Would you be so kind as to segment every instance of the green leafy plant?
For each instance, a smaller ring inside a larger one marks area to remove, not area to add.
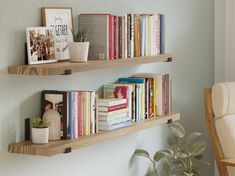
[[[73,37],[74,42],[85,42],[85,40],[87,36],[87,29],[83,28],[81,29],[80,27],[77,32],[78,33],[74,33],[74,31],[72,31]]]
[[[198,138],[202,133],[194,132],[187,136],[185,134],[185,129],[181,124],[176,122],[176,123],[169,124],[169,128],[172,134],[167,138],[167,143],[169,148],[162,150],[157,151],[151,159],[149,154],[146,150],[142,149],[136,149],[132,156],[139,156],[147,158],[152,162],[152,168],[148,170],[146,176],[158,176],[159,174],[156,168],[158,162],[161,161],[162,167],[163,167],[164,175],[169,176],[202,176],[201,169],[201,164],[211,165],[207,162],[202,160],[202,154],[206,148],[206,143],[200,140],[198,141],[194,139]]]
[[[48,128],[50,126],[50,122],[47,121],[43,119],[39,118],[32,118],[31,121],[30,121],[33,128]]]

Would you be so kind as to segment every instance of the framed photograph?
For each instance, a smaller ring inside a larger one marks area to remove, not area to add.
[[[59,112],[61,120],[61,139],[67,139],[68,124],[68,120],[67,113],[68,112],[67,105],[68,104],[67,99],[67,93],[63,91],[45,90],[41,92],[41,116],[43,116],[44,112],[45,112],[50,109],[53,109]]]
[[[55,57],[55,44],[54,29],[50,27],[28,27],[26,30],[27,44],[28,64],[39,64],[48,63],[57,62],[56,58]]]
[[[72,32],[73,28],[73,21],[72,8],[66,8],[60,7],[62,8],[50,7],[43,7],[42,9],[41,7],[42,22],[43,26],[52,27],[55,29],[55,56],[58,61],[61,61],[70,59],[68,46],[68,42],[72,42],[73,40]]]

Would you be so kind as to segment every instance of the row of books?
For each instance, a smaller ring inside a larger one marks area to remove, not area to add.
[[[130,58],[142,56],[150,56],[165,53],[165,16],[162,14],[128,14],[124,16],[118,16],[110,14],[79,14],[79,27],[87,29],[87,39],[90,43],[89,54],[89,58],[98,59],[106,59],[108,60],[126,58]]]
[[[126,126],[132,124],[132,121],[130,116],[129,115],[128,110],[128,106],[127,99],[123,98],[125,99],[99,99],[98,102],[98,122],[99,130],[111,130]]]
[[[80,136],[84,136],[97,133],[98,131],[98,120],[96,110],[95,102],[96,98],[95,92],[91,91],[63,91],[45,90],[41,92],[41,112],[42,114],[50,109],[54,109],[58,111],[60,115],[61,119],[61,139],[72,139],[77,138]]]
[[[103,85],[103,98],[110,98],[108,99],[117,98],[121,99],[125,98],[127,99],[128,109],[128,113],[131,118],[133,122],[138,122],[142,120],[164,115],[171,113],[171,80],[169,74],[163,74],[165,75],[157,74],[153,74],[143,73],[141,74],[136,74],[131,77],[127,77],[119,78],[116,84],[111,84]]]

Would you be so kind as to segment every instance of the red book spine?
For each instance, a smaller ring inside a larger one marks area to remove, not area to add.
[[[107,106],[109,107],[105,106],[103,107],[107,108],[107,111],[99,111],[102,112],[109,112],[117,110],[123,109],[128,107],[128,104],[126,103],[122,104],[113,106]]]
[[[78,92],[78,136],[82,136],[83,134],[82,130],[83,132],[83,125],[82,116],[82,112],[81,101],[82,103],[81,99],[82,97],[81,96],[81,92]]]
[[[115,35],[116,39],[116,59],[120,58],[119,57],[119,53],[118,55],[119,51],[119,23],[118,16],[116,16],[116,27],[115,25],[116,29],[116,37]]]
[[[113,41],[113,36],[114,28],[113,30],[114,24],[114,22],[113,15],[109,15],[109,60],[115,59],[114,58],[114,53],[113,44],[114,46]]]

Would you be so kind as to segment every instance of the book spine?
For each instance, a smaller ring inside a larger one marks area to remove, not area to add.
[[[119,50],[118,49],[119,54],[119,58],[122,58],[122,39],[123,41],[122,36],[122,17],[120,16],[118,18],[119,20],[118,21],[119,25],[118,23],[119,27],[118,32],[118,42],[119,42],[118,46]]]
[[[123,109],[128,107],[126,102],[125,104],[115,105],[116,106],[102,107],[98,107],[98,110],[101,112],[111,112],[116,110]]]
[[[79,137],[83,135],[82,130],[83,126],[82,115],[82,101],[81,92],[78,92],[78,137]]]
[[[130,57],[133,58],[134,56],[134,14],[130,14],[131,18],[130,25]]]
[[[165,15],[164,14],[160,14],[160,54],[164,54],[165,52]]]
[[[127,58],[131,58],[131,14],[127,14]]]
[[[114,43],[113,38],[114,40],[113,36],[114,30],[114,24],[113,15],[108,15],[109,19],[109,60],[113,60],[114,59],[114,55],[113,50],[114,52],[113,46],[114,48]]]
[[[73,132],[74,138],[78,138],[78,92],[73,92]]]
[[[73,92],[68,92],[69,94],[69,138],[72,139],[73,139]]]
[[[95,92],[90,92],[90,98],[91,96],[90,101],[90,105],[91,109],[90,107],[90,112],[91,116],[90,114],[91,118],[91,134],[95,134],[95,122],[96,124],[95,119]]]

